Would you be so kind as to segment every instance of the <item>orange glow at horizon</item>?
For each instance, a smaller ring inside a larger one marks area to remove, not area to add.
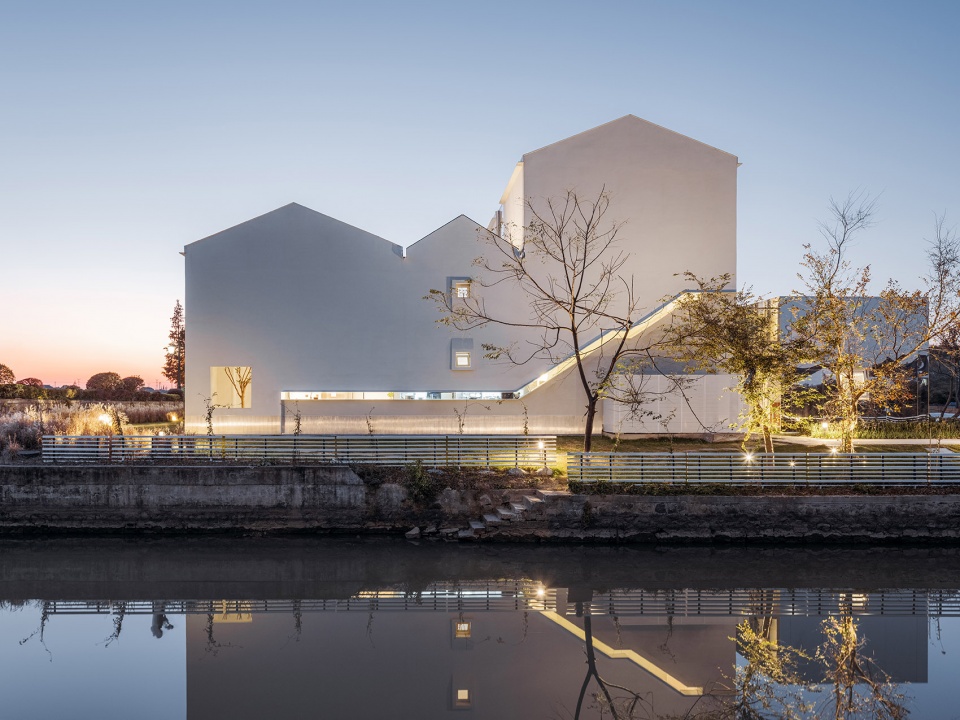
[[[99,372],[116,372],[122,377],[136,375],[142,378],[146,386],[156,388],[174,386],[161,374],[174,300],[165,296],[144,296],[128,303],[108,302],[105,297],[87,296],[73,308],[59,307],[41,300],[34,305],[36,322],[18,324],[11,333],[0,338],[0,363],[10,368],[17,380],[34,377],[54,387],[75,384],[83,388],[90,377]]]

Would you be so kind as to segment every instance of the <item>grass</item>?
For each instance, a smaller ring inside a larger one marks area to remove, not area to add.
[[[123,402],[109,403],[78,401],[68,403],[57,401],[35,401],[29,402],[15,401],[11,402],[0,402],[0,461],[5,462],[13,460],[23,451],[32,451],[40,449],[42,436],[55,434],[64,435],[99,435],[110,431],[111,423],[104,423],[103,416],[115,417],[120,423],[125,434],[155,435],[162,431],[166,433],[175,432],[179,425],[168,421],[169,413],[174,412],[181,418],[183,414],[183,403],[135,402]]]

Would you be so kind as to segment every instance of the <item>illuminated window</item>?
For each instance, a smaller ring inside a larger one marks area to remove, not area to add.
[[[471,353],[468,351],[456,351],[454,354],[454,369],[469,369],[471,366]]]
[[[468,279],[454,279],[451,284],[451,293],[454,298],[463,299],[471,297],[471,281]]]
[[[457,622],[455,626],[455,638],[471,638],[471,622]]]
[[[458,688],[455,692],[455,707],[459,708],[468,707],[470,706],[470,693],[469,689],[463,688]]]
[[[210,391],[211,403],[221,407],[234,408],[250,408],[252,403],[252,369],[248,366],[212,366],[210,370]]]

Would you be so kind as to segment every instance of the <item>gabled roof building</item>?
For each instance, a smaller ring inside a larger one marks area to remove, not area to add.
[[[482,344],[506,345],[523,340],[523,333],[490,324],[466,334],[437,324],[437,307],[422,298],[434,287],[454,294],[476,292],[470,282],[487,233],[510,236],[530,222],[530,207],[574,188],[581,197],[596,197],[603,187],[611,196],[609,217],[625,223],[618,246],[630,255],[621,273],[632,276],[648,314],[636,332],[646,331],[670,313],[663,299],[685,290],[680,273],[689,270],[701,276],[734,275],[736,268],[736,157],[633,116],[627,116],[524,155],[514,171],[487,228],[462,215],[406,248],[298,204],[291,204],[186,246],[186,334],[190,360],[186,372],[186,431],[205,432],[206,401],[217,405],[215,427],[218,433],[290,433],[298,420],[303,433],[521,433],[525,424],[532,433],[574,433],[583,431],[584,392],[568,366],[542,359],[519,366],[485,359]],[[729,376],[707,375],[692,389],[691,404],[677,400],[674,413],[659,407],[660,422],[631,420],[624,409],[609,401],[602,411],[604,430],[629,432],[702,432],[704,424],[719,427],[738,417],[740,398],[724,388],[736,384]],[[505,308],[523,308],[526,299],[515,289],[501,284],[487,301]]]

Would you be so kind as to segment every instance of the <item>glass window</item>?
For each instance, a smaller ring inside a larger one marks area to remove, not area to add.
[[[469,369],[471,366],[471,353],[468,351],[456,351],[454,354],[454,369]]]

